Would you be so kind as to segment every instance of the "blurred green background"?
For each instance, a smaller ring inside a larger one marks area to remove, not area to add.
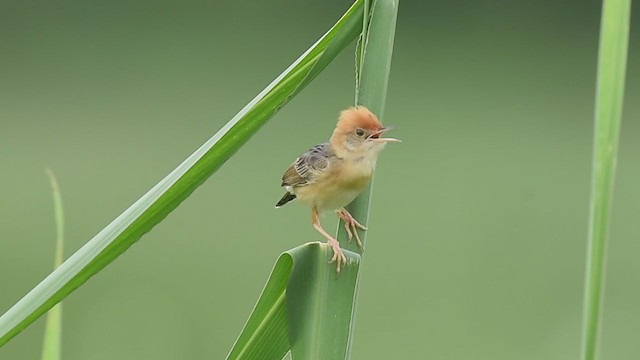
[[[579,352],[591,165],[593,111],[600,1],[405,1],[401,3],[385,123],[400,126],[395,135],[405,142],[391,145],[382,154],[377,172],[365,266],[361,282],[353,359],[578,359]],[[116,1],[104,2],[3,0],[0,9],[0,314],[11,306],[51,271],[55,235],[51,195],[43,167],[52,166],[61,184],[67,219],[66,256],[74,252],[197,148],[334,23],[349,6],[349,1]],[[120,258],[64,301],[63,358],[68,359],[220,359],[226,355],[247,318],[280,251],[321,238],[310,225],[310,211],[298,204],[275,211],[281,173],[298,154],[329,137],[339,111],[353,103],[353,51],[351,47],[298,97],[286,107],[228,163],[163,222]],[[603,329],[602,359],[640,359],[640,261],[640,193],[640,103],[639,14],[637,6],[632,17],[626,96],[613,212]],[[0,359],[39,359],[44,323],[41,319],[0,350]],[[335,227],[335,218],[327,215],[325,225]]]

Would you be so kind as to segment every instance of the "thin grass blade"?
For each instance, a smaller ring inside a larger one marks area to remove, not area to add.
[[[357,92],[360,87],[360,83],[362,68],[362,60],[364,56],[368,31],[369,22],[371,5],[371,0],[364,0],[363,9],[364,13],[362,25],[362,30],[361,34],[358,38],[355,57],[355,69],[356,91],[356,98],[358,97]]]
[[[62,324],[62,303],[60,302],[48,311],[45,326],[45,332],[43,345],[42,360],[61,360]],[[64,211],[61,193],[56,177],[52,170],[47,167],[46,172],[49,178],[52,192],[56,233],[56,241],[54,263],[54,269],[58,267],[63,263],[64,245]]]
[[[601,322],[602,302],[604,295],[604,287],[606,256],[606,247],[609,225],[609,217],[612,200],[617,151],[623,103],[630,16],[631,0],[604,0],[601,25],[596,96],[594,154],[590,210],[588,248],[584,300],[584,312],[582,360],[596,360]]]

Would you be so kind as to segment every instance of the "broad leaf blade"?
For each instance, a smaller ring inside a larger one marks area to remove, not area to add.
[[[337,275],[334,265],[328,263],[334,253],[327,244],[311,243],[305,246],[296,248],[289,251],[294,259],[294,269],[287,291],[287,306],[292,358],[297,359],[320,360],[341,360],[347,358],[351,326],[353,318],[353,305],[358,277],[360,258],[358,254],[348,251],[344,251],[349,263]]]
[[[0,347],[9,340],[124,252],[172,211],[241,147],[274,113],[303,88],[345,47],[355,39],[361,27],[360,19],[362,15],[362,0],[358,0],[332,29],[290,66],[246,106],[217,133],[167,176],[61,265],[0,318]]]
[[[334,264],[328,264],[333,252],[328,245],[316,242],[305,244],[285,252],[280,256],[258,301],[250,317],[228,356],[228,360],[280,360],[291,349],[292,359],[344,359],[347,353],[348,339],[351,322],[351,311],[360,256],[347,251],[348,264],[337,276]]]

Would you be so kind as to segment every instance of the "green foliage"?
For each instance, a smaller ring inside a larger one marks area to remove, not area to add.
[[[9,340],[114,260],[161,221],[222,165],[285,104],[321,72],[341,50],[354,40],[361,29],[362,1],[357,1],[332,29],[301,56],[250,102],[219,131],[180,165],[86,244],[32,290],[0,318],[0,346],[6,344]]]
[[[596,97],[594,155],[590,210],[589,237],[585,294],[582,359],[591,360],[596,359],[604,286],[606,251],[609,223],[609,217],[612,199],[617,150],[622,111],[629,30],[630,8],[631,4],[630,0],[605,0],[603,5],[598,66],[598,75]]]

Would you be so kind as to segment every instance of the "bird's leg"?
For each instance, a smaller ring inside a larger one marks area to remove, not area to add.
[[[345,221],[345,228],[347,232],[350,241],[352,238],[354,234],[358,245],[363,250],[363,245],[358,233],[357,229],[366,230],[368,229],[365,226],[361,224],[344,208],[336,211],[338,217]]]
[[[314,228],[324,236],[327,240],[328,244],[332,247],[334,254],[330,262],[336,262],[337,266],[336,270],[339,274],[342,266],[346,264],[347,260],[342,250],[338,241],[333,237],[324,229],[320,223],[318,210],[314,207],[312,210],[312,221]]]

